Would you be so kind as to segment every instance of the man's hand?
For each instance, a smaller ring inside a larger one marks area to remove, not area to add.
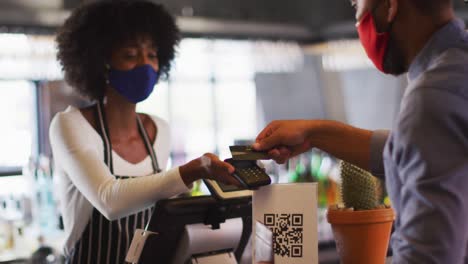
[[[340,159],[342,159],[362,168],[369,170],[370,162],[370,144],[372,131],[357,128],[336,121],[326,120],[289,120],[285,121],[273,121],[264,129],[260,133],[257,137],[256,142],[253,146],[254,149],[260,151],[268,151],[269,156],[277,162],[281,164],[290,158],[307,151],[314,147],[318,148],[331,154]]]
[[[253,146],[254,149],[261,151],[268,151],[269,156],[278,163],[284,163],[287,159],[307,151],[311,148],[310,135],[315,125],[314,121],[304,120],[291,120],[287,121],[272,121],[267,127],[263,129],[257,137],[256,142]]]

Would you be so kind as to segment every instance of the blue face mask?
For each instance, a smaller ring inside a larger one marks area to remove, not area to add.
[[[144,100],[151,94],[159,78],[159,74],[157,70],[156,72],[153,67],[149,65],[142,65],[129,70],[122,71],[124,70],[109,69],[108,75],[109,83],[118,93],[124,97],[129,101],[135,104]]]

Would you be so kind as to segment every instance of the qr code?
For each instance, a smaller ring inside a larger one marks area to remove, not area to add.
[[[273,235],[273,250],[274,254],[284,257],[298,258],[302,257],[303,253],[303,214],[264,214],[264,224],[272,231]]]

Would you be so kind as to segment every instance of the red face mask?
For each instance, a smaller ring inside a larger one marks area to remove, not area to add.
[[[358,24],[357,28],[359,35],[360,40],[368,56],[377,68],[382,72],[386,73],[383,66],[384,62],[385,55],[388,45],[390,37],[390,33],[388,32],[378,33],[376,28],[374,19],[370,11],[364,15],[362,20]]]

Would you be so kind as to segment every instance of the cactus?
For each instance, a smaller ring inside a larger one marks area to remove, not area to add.
[[[341,171],[342,187],[341,189],[342,197],[345,207],[350,208],[354,208],[354,210],[368,210],[375,209],[379,204],[379,191],[380,184],[379,180],[370,173],[358,167],[346,162],[341,161],[340,166]]]

